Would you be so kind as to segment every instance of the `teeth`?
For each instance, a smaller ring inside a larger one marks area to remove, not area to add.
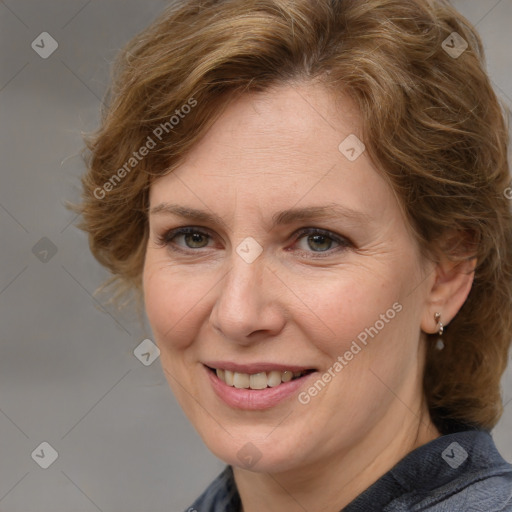
[[[232,371],[226,370],[225,371],[224,380],[226,384],[227,384],[230,386],[234,386],[234,374]]]
[[[267,377],[265,372],[261,372],[256,374],[250,375],[249,382],[249,387],[252,389],[265,389],[267,386]]]
[[[282,383],[281,377],[282,373],[278,371],[270,371],[267,375],[267,385],[270,387],[274,387]]]
[[[287,382],[293,379],[293,373],[290,371],[284,371],[281,378],[283,382]]]
[[[295,378],[299,377],[305,373],[300,371],[294,372],[287,370],[282,372],[278,371],[262,372],[254,374],[249,374],[234,372],[227,370],[217,369],[216,372],[218,378],[230,386],[241,389],[247,389],[260,390],[269,387],[275,387],[282,383],[288,382]]]
[[[249,374],[244,374],[236,372],[235,371],[233,379],[233,383],[234,387],[239,388],[249,388],[250,382],[250,378]]]

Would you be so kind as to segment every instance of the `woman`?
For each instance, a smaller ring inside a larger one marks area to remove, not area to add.
[[[501,415],[500,383],[512,335],[512,224],[508,189],[507,134],[502,113],[483,66],[482,44],[473,27],[444,1],[191,0],[177,5],[131,42],[120,57],[109,106],[99,130],[87,143],[90,151],[81,210],[94,255],[110,270],[123,289],[138,289],[161,354],[162,368],[181,406],[211,451],[228,466],[188,511],[296,511],[512,510],[512,467],[501,458],[489,433]]]

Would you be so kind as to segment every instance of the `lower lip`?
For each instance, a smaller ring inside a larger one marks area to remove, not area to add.
[[[273,407],[295,394],[305,383],[309,378],[318,372],[313,372],[298,378],[274,387],[268,387],[261,390],[241,389],[230,386],[217,377],[216,373],[204,367],[207,373],[214,391],[221,400],[231,407],[239,409],[250,410],[261,410]]]

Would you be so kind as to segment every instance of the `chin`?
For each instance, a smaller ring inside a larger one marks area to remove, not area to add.
[[[226,431],[222,431],[221,437],[212,435],[212,430],[208,429],[208,434],[202,436],[205,444],[212,453],[227,464],[243,469],[256,472],[274,473],[285,472],[295,468],[300,462],[301,457],[297,456],[304,450],[304,445],[299,443],[296,437],[288,435],[286,429],[282,429],[281,435],[276,435],[275,431],[270,436],[271,428],[247,430],[243,435],[230,436]],[[293,453],[293,458],[289,455]]]

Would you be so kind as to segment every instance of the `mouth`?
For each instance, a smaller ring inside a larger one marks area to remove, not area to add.
[[[283,370],[273,369],[266,371],[260,371],[253,373],[244,373],[222,368],[213,367],[206,365],[205,366],[210,372],[216,375],[218,379],[228,386],[239,389],[262,390],[270,388],[275,388],[283,384],[300,379],[316,371],[315,369],[311,369],[297,370],[292,368]]]

